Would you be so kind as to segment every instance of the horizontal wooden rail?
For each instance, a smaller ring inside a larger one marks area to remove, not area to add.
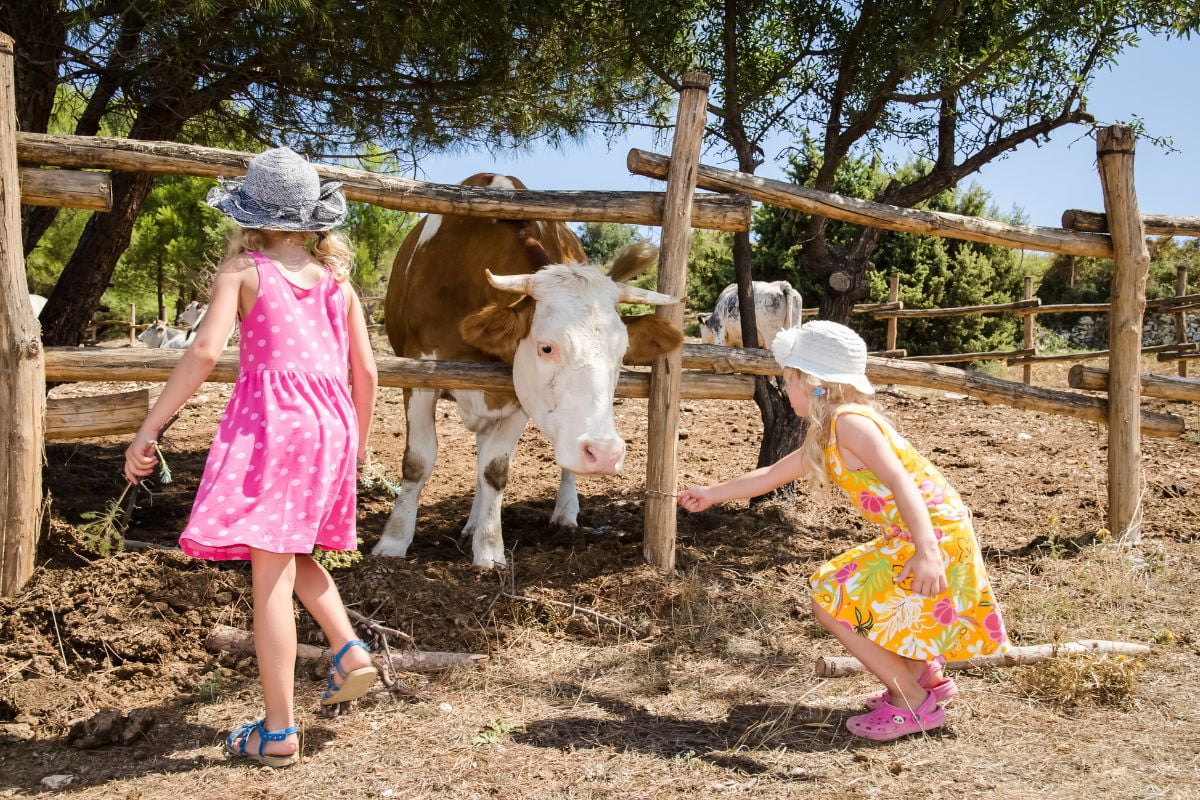
[[[879,310],[870,312],[877,319],[898,318],[896,319],[951,317],[1022,311],[1023,310],[1038,310],[1041,302],[1037,297],[1027,300],[1020,300],[1007,303],[961,307],[922,309]]]
[[[811,189],[784,182],[700,164],[697,185],[702,188],[722,192],[742,192],[759,201],[808,213],[883,229],[932,235],[1040,251],[1101,258],[1112,256],[1112,244],[1107,234],[1082,233],[1065,229],[1014,225],[968,216],[898,207]],[[629,151],[626,162],[630,172],[665,180],[671,157],[634,148]]]
[[[78,208],[93,211],[109,212],[112,206],[111,177],[108,173],[58,169],[42,169],[22,166],[18,171],[21,203],[25,205]]]
[[[1000,403],[1014,407],[1074,417],[1107,425],[1107,401],[1091,396],[1036,387],[955,368],[906,360],[867,356],[867,375],[877,385],[906,385],[967,394],[989,403]],[[710,369],[717,372],[734,372],[765,375],[780,375],[781,369],[768,350],[685,344],[683,348],[683,366],[687,369]],[[1143,411],[1142,416],[1142,432],[1147,435],[1173,437],[1184,433],[1184,420],[1176,416]]]
[[[430,183],[360,170],[315,164],[322,178],[342,181],[347,198],[402,211],[489,217],[565,221],[599,221],[661,226],[666,194],[657,192],[554,191],[511,190]],[[245,173],[251,153],[177,143],[113,138],[21,133],[17,137],[18,161],[28,164],[232,178]],[[749,231],[751,206],[749,198],[696,195],[692,207],[692,227],[730,231]]]
[[[1143,214],[1142,219],[1146,234],[1167,235],[1200,236],[1200,216],[1176,216]],[[1062,216],[1062,227],[1074,231],[1108,233],[1107,217],[1105,213],[1075,209],[1067,209]]]
[[[46,348],[46,381],[51,382],[101,381],[165,381],[184,351],[134,348],[120,350],[87,348]],[[513,391],[510,368],[502,363],[446,362],[377,356],[380,386],[394,388],[479,389],[493,391]],[[752,377],[693,373],[684,376],[682,395],[684,399],[720,399],[747,400],[753,397],[754,385]],[[620,375],[616,393],[618,397],[647,398],[649,391],[649,372],[625,370]],[[238,355],[231,353],[221,357],[207,380],[231,384],[238,376]]]
[[[1028,363],[1075,361],[1089,360],[1108,357],[1110,353],[1109,349],[1098,351],[1088,351],[1042,355],[1035,355],[1016,357],[1008,359],[1008,365],[1018,365]],[[1147,354],[1173,352],[1190,353],[1200,349],[1200,343],[1194,343],[1185,345],[1173,344],[1152,346],[1141,348],[1141,354]]]
[[[1200,359],[1200,352],[1189,352],[1179,353],[1163,352],[1156,356],[1157,360],[1161,362],[1184,361]]]
[[[1200,402],[1200,379],[1164,376],[1144,373],[1140,376],[1143,395],[1170,400]],[[1068,374],[1068,382],[1071,388],[1093,391],[1108,392],[1109,370],[1100,368],[1089,367],[1079,364],[1072,367]]]
[[[1103,399],[1081,394],[1040,388],[962,370],[930,364],[868,356],[867,374],[875,383],[909,385],[965,393],[985,401],[1063,415],[1103,424],[1107,421],[1107,403]],[[184,352],[152,349],[98,350],[91,348],[47,348],[46,353],[46,380],[52,382],[91,381],[164,381]],[[695,370],[748,373],[743,375],[688,372],[683,375],[682,396],[686,399],[715,399],[748,400],[753,397],[753,374],[779,375],[779,366],[766,350],[686,344],[683,349],[683,367]],[[443,362],[379,356],[377,361],[381,387],[465,389],[512,391],[511,372],[507,365],[493,363]],[[1142,411],[1142,432],[1147,435],[1173,437],[1185,432],[1184,420],[1172,415]],[[616,393],[618,397],[646,398],[649,391],[649,372],[622,371]],[[222,356],[208,380],[233,383],[239,366],[236,354]]]
[[[908,356],[904,360],[930,363],[954,363],[970,361],[977,361],[1007,359],[1036,354],[1036,348],[1023,349],[1004,351],[990,351],[967,353]]]
[[[851,313],[879,314],[879,312],[892,311],[904,308],[904,304],[901,300],[896,302],[885,302],[869,304],[859,304],[852,307]],[[812,307],[802,309],[802,317],[815,316],[819,314],[819,308]]]
[[[161,385],[131,391],[92,396],[76,397],[48,398],[46,402],[44,436],[46,440],[62,440],[134,433],[139,429],[150,409],[161,392]]]

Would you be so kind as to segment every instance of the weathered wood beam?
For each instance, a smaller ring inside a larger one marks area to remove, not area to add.
[[[1000,351],[987,351],[966,353],[907,356],[905,360],[915,361],[938,364],[1007,359],[1036,354],[1036,348],[1023,348],[1018,350]]]
[[[920,309],[878,310],[870,312],[876,319],[897,319],[951,317],[1022,311],[1038,309],[1041,300],[1037,298],[1006,303],[961,307],[926,309]]]
[[[49,398],[46,402],[45,440],[62,440],[134,433],[138,430],[161,391],[161,385],[125,392],[93,396]]]
[[[1008,359],[1007,363],[1011,366],[1027,364],[1047,362],[1080,361],[1111,357],[1111,350],[1102,350],[1100,351],[1090,351],[1024,356]],[[1200,343],[1190,343],[1192,344],[1178,345],[1174,344],[1150,346],[1139,349],[1141,354],[1193,352],[1200,348]]]
[[[1200,236],[1200,216],[1175,216],[1146,214],[1141,217],[1145,233],[1155,235]],[[1085,232],[1108,233],[1108,222],[1106,213],[1068,208],[1062,215],[1062,228]]]
[[[1143,372],[1141,376],[1142,391],[1143,395],[1169,400],[1192,402],[1200,402],[1200,379],[1163,376]],[[1109,370],[1076,364],[1068,372],[1068,383],[1071,388],[1093,391],[1108,392]]]
[[[16,137],[14,57],[14,41],[8,34],[0,32],[0,596],[16,595],[33,573],[39,534],[41,529],[43,426],[45,389],[44,364],[39,325],[30,306],[21,238],[20,193],[15,143]]]
[[[413,212],[559,221],[598,221],[661,226],[666,193],[654,192],[554,191],[512,190],[431,183],[336,166],[315,164],[322,178],[342,181],[347,198],[388,208]],[[244,174],[252,153],[169,142],[24,133],[17,135],[18,159],[28,164],[232,178]],[[751,208],[749,198],[700,195],[693,199],[693,227],[730,231],[749,231]]]
[[[742,192],[759,201],[808,213],[888,230],[925,234],[1025,249],[1092,257],[1112,257],[1112,247],[1108,236],[1052,228],[1014,225],[968,216],[898,207],[820,191],[734,171],[701,165],[697,185],[702,188],[723,192]],[[628,154],[627,165],[632,173],[656,178],[665,177],[671,158],[633,148]]]
[[[867,375],[878,385],[908,385],[966,394],[993,403],[1069,416],[1102,424],[1107,420],[1107,403],[1102,398],[1030,386],[969,371],[925,363],[868,356]],[[682,399],[752,400],[754,375],[780,375],[779,366],[766,349],[727,348],[713,345],[683,345],[682,364],[685,369],[736,372],[742,375],[685,372],[682,377]],[[47,348],[46,353],[46,380],[57,382],[88,381],[165,381],[183,352],[146,349]],[[506,365],[493,363],[445,362],[376,356],[381,386],[393,388],[431,388],[512,391],[511,370]],[[1147,435],[1174,437],[1185,432],[1184,420],[1176,416],[1142,411],[1142,431]],[[649,394],[649,373],[624,370],[618,378],[617,397],[646,398]],[[230,383],[237,379],[238,357],[232,354],[221,357],[208,381]]]
[[[108,173],[60,169],[44,169],[29,167],[20,167],[19,174],[21,201],[22,205],[63,207],[105,212],[110,211],[112,206],[111,177]]]

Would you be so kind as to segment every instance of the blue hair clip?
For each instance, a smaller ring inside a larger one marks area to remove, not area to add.
[[[818,397],[819,398],[825,396],[826,392],[824,387],[819,386],[814,388],[812,393],[814,397]]]

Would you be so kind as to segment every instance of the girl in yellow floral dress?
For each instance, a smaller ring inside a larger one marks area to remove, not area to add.
[[[847,719],[847,728],[857,736],[884,741],[944,725],[943,703],[958,692],[954,682],[941,675],[944,661],[964,659],[1008,649],[1004,625],[990,588],[968,509],[940,472],[899,435],[868,401],[874,391],[866,377],[866,344],[847,327],[829,321],[816,321],[781,332],[772,343],[774,355],[784,369],[785,387],[793,410],[811,421],[803,446],[776,463],[715,486],[694,487],[678,496],[681,507],[696,513],[715,503],[756,496],[803,477],[818,490],[833,482],[846,492],[867,520],[880,526],[879,536],[834,558],[816,571],[810,582],[813,610],[819,622],[874,674],[886,688],[867,699],[868,712]]]

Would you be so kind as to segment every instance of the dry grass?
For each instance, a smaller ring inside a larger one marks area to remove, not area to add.
[[[1144,668],[1143,661],[1122,656],[1099,655],[1056,658],[1020,670],[1016,676],[1016,684],[1028,692],[1031,697],[1071,709],[1083,705],[1107,706],[1125,709],[1133,708],[1135,691]]]

